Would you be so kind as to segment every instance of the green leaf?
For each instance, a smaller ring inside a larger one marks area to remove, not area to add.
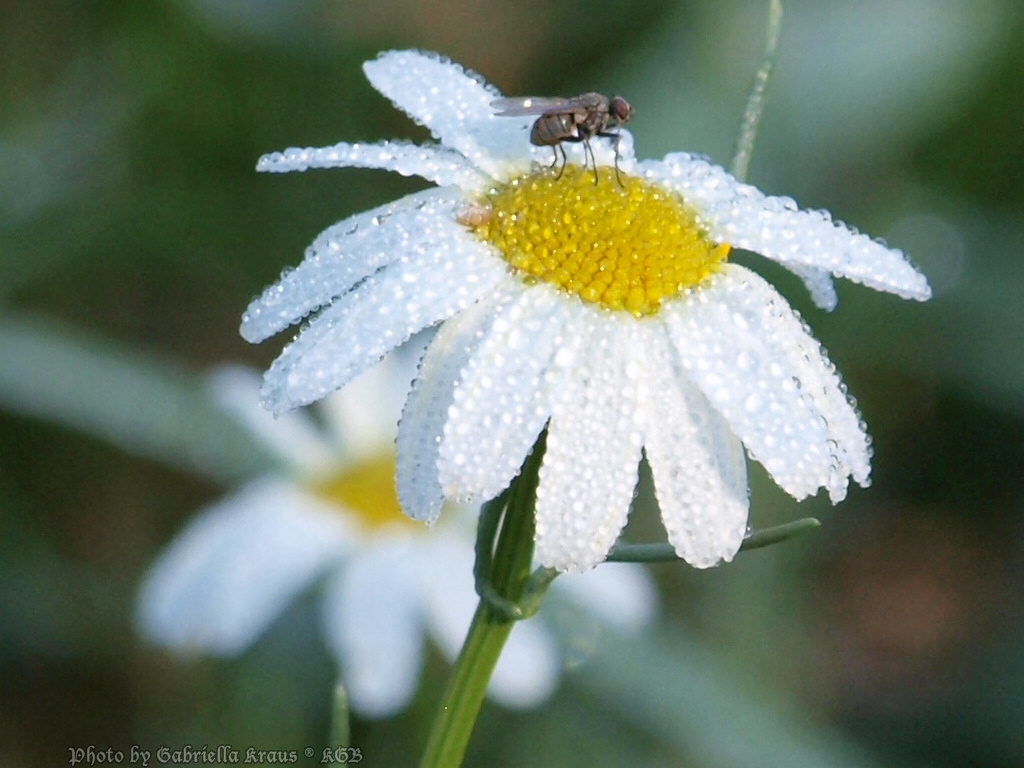
[[[143,456],[226,483],[250,475],[270,466],[270,459],[255,445],[242,427],[217,408],[204,391],[201,375],[189,373],[175,363],[88,335],[50,321],[8,313],[0,315],[0,407],[76,430],[113,444],[132,454]]]
[[[737,676],[712,649],[692,638],[682,626],[672,625],[638,636],[625,637],[607,631],[595,639],[592,654],[571,679],[590,696],[599,696],[604,707],[613,709],[622,719],[691,759],[691,764],[731,768],[877,768],[881,765],[870,754],[826,723],[818,722],[786,694],[758,688]],[[548,614],[562,618],[554,623],[565,642],[572,642],[574,628],[581,619],[559,600],[561,610]]]

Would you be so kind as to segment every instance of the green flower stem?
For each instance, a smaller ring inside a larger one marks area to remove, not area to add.
[[[488,682],[509,634],[517,619],[482,597],[479,603],[438,712],[421,761],[421,768],[455,768],[461,764],[486,692]],[[489,572],[489,582],[499,600],[516,603],[522,598],[530,580],[534,544],[536,492],[539,468],[544,451],[546,435],[544,431],[509,489],[493,503],[500,504],[508,499],[492,558],[484,564],[479,562],[483,555],[490,555],[478,546],[478,571]]]
[[[350,715],[347,691],[340,683],[336,686],[334,695],[328,744],[328,748],[332,749],[348,747],[351,742],[350,735]]]

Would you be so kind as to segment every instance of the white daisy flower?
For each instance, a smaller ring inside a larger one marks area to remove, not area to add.
[[[389,377],[381,365],[323,404],[321,426],[303,411],[275,419],[257,405],[258,374],[237,367],[220,371],[213,379],[214,394],[281,459],[285,471],[253,480],[200,512],[151,567],[138,596],[138,623],[141,633],[154,643],[188,654],[237,655],[250,646],[299,594],[319,583],[323,637],[338,662],[353,710],[367,717],[384,717],[404,708],[415,688],[423,658],[425,629],[450,660],[457,656],[477,603],[473,582],[473,520],[455,510],[431,531],[401,514],[394,490],[394,426],[409,378]],[[541,702],[553,689],[561,666],[556,641],[541,622],[517,622],[487,690],[493,699],[508,707],[527,707]],[[608,577],[558,581],[555,586],[611,629],[626,632],[639,628],[652,617],[656,600],[647,571],[635,566],[615,573],[615,589],[609,589]]]
[[[786,301],[760,276],[727,260],[731,247],[757,252],[800,274],[821,306],[834,306],[833,275],[919,301],[931,295],[927,281],[900,253],[831,219],[827,212],[799,210],[793,200],[765,195],[702,158],[677,152],[659,160],[636,160],[631,136],[623,130],[617,147],[621,184],[609,167],[616,163],[615,141],[591,140],[598,168],[584,169],[584,146],[566,145],[571,163],[560,173],[551,167],[552,149],[529,145],[530,117],[496,116],[492,104],[501,94],[478,76],[434,54],[392,50],[363,65],[371,84],[439,139],[436,145],[385,142],[287,150],[260,158],[258,170],[283,172],[318,167],[374,167],[422,177],[438,186],[343,220],[318,235],[301,264],[254,300],[243,317],[241,333],[256,343],[316,312],[265,375],[264,403],[278,412],[314,401],[344,385],[423,327],[444,323],[427,351],[405,408],[398,440],[398,494],[404,511],[415,519],[434,521],[445,498],[468,501],[492,498],[508,485],[545,424],[549,434],[537,493],[536,546],[540,563],[565,571],[585,571],[603,560],[625,523],[643,450],[650,464],[666,530],[678,555],[701,568],[734,557],[745,534],[749,509],[744,449],[798,500],[825,488],[834,503],[845,497],[849,480],[868,484],[870,450],[863,424],[824,351]]]

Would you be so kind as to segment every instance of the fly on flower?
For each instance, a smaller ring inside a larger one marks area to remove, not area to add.
[[[532,114],[497,116],[493,104],[508,104],[492,85],[444,58],[418,51],[388,51],[363,66],[372,85],[430,131],[438,143],[388,141],[290,149],[261,157],[258,170],[281,172],[330,167],[370,167],[421,176],[436,186],[332,224],[313,241],[303,261],[249,305],[240,333],[254,343],[310,318],[264,376],[263,403],[279,412],[318,400],[356,377],[424,328],[438,325],[403,411],[398,437],[396,484],[403,511],[417,520],[436,521],[445,499],[483,501],[498,496],[516,476],[542,431],[548,434],[536,491],[536,554],[539,564],[562,571],[587,571],[604,560],[627,520],[642,455],[647,458],[668,539],[679,556],[698,568],[733,559],[743,542],[748,516],[747,458],[761,463],[776,483],[798,501],[824,488],[834,504],[845,497],[850,483],[869,484],[871,450],[863,422],[828,356],[781,294],[751,269],[729,260],[735,247],[760,254],[800,276],[821,308],[835,307],[834,276],[913,300],[932,295],[926,279],[902,254],[819,211],[801,209],[789,198],[766,195],[703,158],[684,153],[638,161],[629,130],[619,129],[615,147],[584,140],[605,133],[605,112],[583,109],[555,119],[584,144],[585,160],[621,170],[620,185],[598,184],[568,156],[561,180],[537,166],[547,153],[524,133],[536,123]],[[610,100],[607,123],[630,114]]]
[[[632,108],[626,100],[618,96],[610,98],[594,91],[567,99],[535,97],[503,98],[491,102],[498,116],[538,116],[530,130],[530,142],[536,146],[550,146],[554,149],[556,165],[561,152],[562,166],[558,175],[560,179],[567,161],[562,142],[582,143],[594,164],[595,185],[598,181],[597,163],[590,145],[590,139],[596,136],[614,139],[616,176],[621,186],[618,164],[618,144],[621,134],[607,130],[610,123],[621,126],[628,122],[632,114]]]

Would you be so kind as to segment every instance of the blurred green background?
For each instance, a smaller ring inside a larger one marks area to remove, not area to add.
[[[236,335],[241,311],[325,227],[344,216],[416,189],[420,183],[381,172],[349,170],[262,177],[252,169],[263,151],[352,140],[425,136],[364,82],[359,64],[392,46],[436,50],[479,72],[508,94],[570,95],[589,89],[625,95],[637,109],[631,127],[641,157],[688,149],[727,164],[761,43],[767,3],[593,0],[496,2],[164,0],[14,2],[0,6],[0,765],[66,765],[70,748],[201,747],[292,749],[326,744],[333,663],[321,644],[311,600],[301,602],[240,660],[184,663],[139,641],[132,630],[133,593],[147,565],[194,511],[266,461],[200,394],[200,374],[221,361],[268,365],[281,341],[250,347]],[[703,573],[678,565],[655,566],[665,608],[656,628],[628,644],[596,632],[580,640],[579,624],[562,611],[564,633],[580,652],[553,701],[539,711],[512,713],[486,706],[467,764],[553,766],[1024,766],[1024,44],[1024,5],[1000,0],[787,0],[776,74],[749,178],[761,188],[833,215],[908,252],[931,280],[936,298],[921,306],[844,283],[833,315],[815,310],[795,280],[751,257],[803,313],[845,376],[875,439],[874,484],[835,509],[818,499],[796,505],[754,469],[751,522],[760,527],[808,515],[821,516],[823,530]],[[414,706],[397,720],[353,723],[353,743],[371,766],[411,765],[418,757],[447,669],[434,657]],[[636,532],[653,538],[658,528],[641,513]]]

